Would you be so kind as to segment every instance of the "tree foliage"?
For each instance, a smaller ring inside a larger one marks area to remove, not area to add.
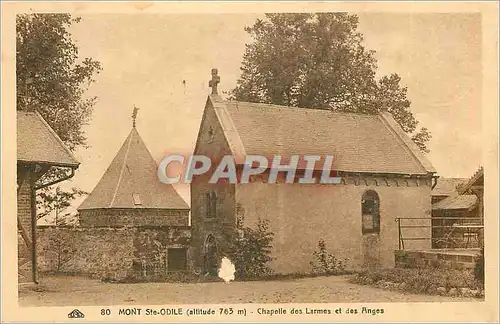
[[[69,29],[72,24],[80,22],[80,18],[75,18],[68,14],[21,14],[16,17],[16,71],[17,93],[17,110],[37,110],[72,152],[80,146],[86,146],[86,138],[82,128],[90,119],[97,97],[85,97],[85,93],[94,80],[94,76],[101,71],[100,63],[90,58],[80,58],[77,45],[72,38]],[[53,189],[49,187],[41,190],[38,196],[39,217],[43,217],[55,208],[61,208],[69,206],[70,201],[84,193],[74,188],[70,191],[64,191],[59,188]],[[38,181],[42,183],[59,178],[66,174],[66,169],[53,167]]]
[[[258,19],[253,26],[245,28],[254,41],[246,46],[241,69],[241,74],[236,87],[231,93],[231,99],[243,101],[270,103],[279,105],[332,110],[338,112],[350,112],[372,114],[382,111],[388,111],[401,126],[405,132],[409,133],[421,150],[428,152],[426,144],[430,138],[430,133],[424,127],[417,132],[418,122],[410,110],[410,102],[407,98],[407,88],[400,85],[401,79],[396,73],[376,79],[377,63],[373,51],[366,49],[362,43],[364,37],[357,31],[358,16],[345,13],[282,13],[266,15],[264,19]]]
[[[73,23],[77,23],[81,20],[68,14],[22,14],[17,16],[16,23],[16,59],[18,110],[35,108],[44,118],[70,150],[75,150],[78,146],[85,145],[86,138],[82,128],[89,120],[97,97],[84,98],[84,94],[94,79],[94,75],[100,71],[100,63],[90,58],[80,59],[78,55],[78,47],[72,39],[68,29]]]
[[[37,218],[39,219],[48,215],[54,211],[58,214],[62,212],[71,205],[71,202],[75,199],[87,194],[87,192],[80,190],[76,188],[72,188],[71,191],[64,191],[58,186],[51,190],[43,190],[38,193],[36,202],[38,211],[37,214]],[[56,225],[67,225],[67,223],[71,223],[71,219],[68,219],[67,215],[62,214],[60,218],[56,220]]]

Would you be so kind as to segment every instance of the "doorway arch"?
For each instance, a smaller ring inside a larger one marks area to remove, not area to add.
[[[213,276],[218,276],[218,270],[220,265],[218,244],[216,239],[214,235],[208,234],[205,240],[203,248],[204,262],[203,267],[204,273]]]

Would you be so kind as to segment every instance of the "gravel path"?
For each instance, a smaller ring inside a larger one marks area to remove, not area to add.
[[[407,294],[396,291],[391,291],[368,286],[354,284],[347,282],[348,277],[321,277],[279,281],[232,282],[228,283],[215,282],[211,283],[184,284],[180,283],[149,283],[123,284],[103,283],[99,281],[76,277],[47,277],[42,279],[41,291],[33,291],[22,287],[19,293],[19,302],[21,306],[25,306],[108,305],[142,305],[195,304],[202,303],[209,304],[236,303],[310,303],[369,302],[421,302],[474,301],[479,299]]]

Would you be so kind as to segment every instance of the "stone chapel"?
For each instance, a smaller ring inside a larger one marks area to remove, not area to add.
[[[266,104],[223,100],[217,93],[217,85],[220,79],[214,69],[211,83],[212,93],[207,98],[194,151],[194,155],[208,155],[216,165],[224,155],[233,155],[236,159],[250,155],[280,155],[284,157],[296,154],[334,155],[333,168],[341,178],[341,184],[267,183],[268,170],[262,174],[253,176],[248,184],[208,183],[209,174],[196,176],[191,183],[192,252],[194,265],[206,270],[208,261],[226,249],[235,232],[237,216],[247,226],[254,226],[259,219],[268,219],[274,236],[271,267],[278,273],[308,272],[319,240],[324,240],[327,248],[338,258],[347,258],[347,268],[358,269],[369,266],[394,267],[394,250],[398,249],[397,217],[420,217],[414,224],[428,225],[431,214],[431,188],[436,182],[435,169],[412,141],[388,113],[370,115],[351,113],[337,113],[325,110],[288,107]],[[430,241],[409,241],[407,249],[430,249]],[[431,237],[430,228],[421,227],[414,231],[416,236]],[[237,163],[237,170],[241,170],[243,164]],[[296,176],[300,176],[305,170],[298,170]]]

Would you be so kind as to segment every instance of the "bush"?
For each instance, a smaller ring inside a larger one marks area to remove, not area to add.
[[[484,279],[485,275],[484,270],[484,246],[483,248],[482,246],[480,255],[476,258],[474,273],[475,278],[484,288]]]
[[[271,258],[272,244],[274,234],[269,230],[269,220],[259,220],[256,229],[248,227],[243,227],[241,221],[238,222],[235,238],[229,252],[229,259],[235,264],[235,280],[244,280],[272,275],[272,270],[268,265],[273,259]]]
[[[337,275],[346,273],[346,263],[347,259],[337,259],[334,255],[327,251],[326,244],[323,239],[318,242],[318,250],[313,252],[314,261],[310,262],[313,274],[328,275]]]

